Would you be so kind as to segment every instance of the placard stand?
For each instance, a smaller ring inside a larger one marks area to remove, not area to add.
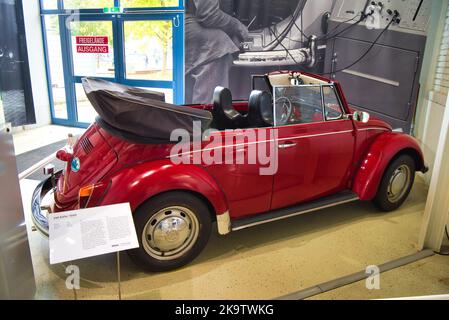
[[[121,281],[121,269],[120,256],[120,252],[118,252],[116,253],[117,273],[118,293],[118,298],[121,302],[122,298]],[[73,287],[74,299],[76,302],[78,299],[77,294],[77,290],[74,285]]]
[[[49,228],[50,264],[54,264],[107,254],[116,253],[116,266],[118,290],[118,299],[122,300],[120,251],[128,250],[138,248],[139,245],[131,210],[129,203],[115,205],[54,213],[48,216]],[[75,300],[77,300],[77,294],[75,288],[74,295]]]
[[[116,254],[117,256],[117,269],[118,287],[118,294],[119,300],[122,300],[121,291],[121,274],[120,257],[120,253],[118,250]]]
[[[77,295],[76,289],[77,290],[74,286],[73,288],[74,296],[74,300],[77,301],[78,300]]]

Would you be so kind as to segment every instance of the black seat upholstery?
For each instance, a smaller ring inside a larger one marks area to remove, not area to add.
[[[249,99],[248,112],[248,121],[250,126],[254,128],[261,127],[266,127],[273,126],[274,122],[273,110],[273,106],[271,96],[268,92],[264,91],[255,90],[252,91]]]
[[[214,120],[212,126],[213,127],[219,130],[232,129],[240,128],[244,122],[245,118],[243,115],[233,108],[232,99],[232,94],[230,90],[226,88],[221,87],[217,87],[214,92],[213,101],[213,112]]]

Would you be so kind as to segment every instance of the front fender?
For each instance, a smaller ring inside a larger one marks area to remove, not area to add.
[[[142,164],[122,170],[111,177],[111,186],[104,198],[102,200],[100,205],[108,205],[129,202],[133,211],[150,198],[161,193],[178,190],[183,190],[200,194],[210,202],[214,209],[217,215],[227,212],[228,208],[226,199],[223,192],[212,177],[204,170],[194,165],[175,165],[169,160],[160,160]]]
[[[361,162],[361,166],[355,177],[353,185],[353,191],[359,195],[360,200],[371,200],[375,197],[385,171],[392,160],[400,154],[405,153],[409,154],[415,159],[417,171],[426,171],[422,150],[415,138],[405,134],[392,132],[382,133],[374,142],[365,157]]]

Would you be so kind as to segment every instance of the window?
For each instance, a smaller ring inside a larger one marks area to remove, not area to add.
[[[112,0],[64,0],[64,8],[67,9],[101,9],[107,7],[114,7],[114,1]]]
[[[325,109],[326,120],[328,121],[339,120],[343,117],[343,113],[340,102],[334,87],[332,86],[327,86],[323,87],[323,94]]]
[[[86,76],[112,78],[115,76],[114,46],[113,29],[113,25],[112,21],[72,21],[70,24],[70,30],[72,49],[74,72],[74,76]],[[105,37],[107,40],[106,44],[108,49],[108,53],[89,53],[83,52],[79,53],[77,49],[77,36],[94,36]]]
[[[47,51],[48,64],[48,68],[51,81],[50,88],[53,100],[54,117],[58,119],[68,119],[68,115],[66,105],[66,92],[63,68],[63,61],[60,37],[59,24],[59,17],[56,15],[46,15],[44,17],[46,36],[46,43],[47,47],[52,49]]]
[[[120,5],[124,8],[133,8],[152,7],[178,7],[180,3],[180,0],[121,0]]]
[[[173,32],[172,21],[168,20],[162,21],[155,20],[153,21],[128,21],[124,22],[125,46],[126,74],[126,79],[157,80],[162,80],[173,81]]]
[[[323,114],[321,92],[321,88],[319,85],[313,86],[305,85],[307,86],[283,86],[274,88],[274,101],[275,125],[279,126],[301,124],[323,122]]]
[[[54,10],[58,9],[58,5],[57,0],[46,0],[42,1],[42,8],[46,10]]]
[[[84,93],[82,82],[82,77],[95,77],[130,86],[153,88],[166,94],[166,101],[177,104],[184,104],[184,11],[184,1],[178,0],[36,0],[40,2],[48,80],[48,89],[51,100],[52,122],[55,124],[86,127],[94,120],[97,114]],[[65,10],[76,10],[71,12]]]

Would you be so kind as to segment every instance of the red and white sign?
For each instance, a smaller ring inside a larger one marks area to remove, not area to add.
[[[77,53],[85,53],[104,54],[109,53],[109,38],[106,36],[77,36],[76,39],[77,49]]]
[[[77,53],[87,53],[104,54],[109,53],[109,46],[92,46],[84,45],[82,46],[78,45],[77,48]]]

